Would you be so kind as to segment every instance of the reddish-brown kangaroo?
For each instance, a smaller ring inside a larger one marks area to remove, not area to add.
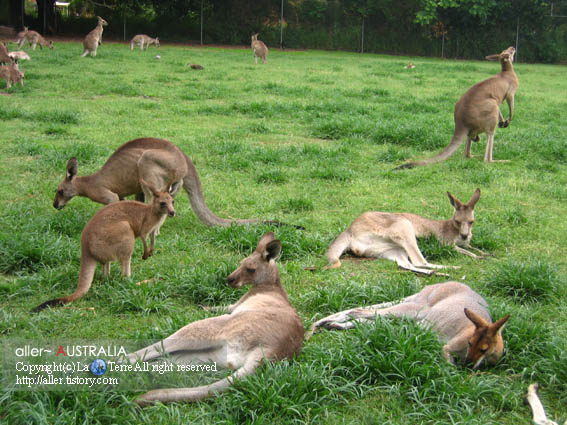
[[[127,201],[111,204],[104,207],[95,214],[84,227],[81,237],[81,261],[78,285],[74,293],[68,296],[47,301],[36,307],[34,311],[39,311],[49,306],[53,307],[74,301],[87,293],[93,280],[97,262],[103,264],[103,278],[109,274],[111,261],[120,261],[123,275],[129,277],[131,272],[130,265],[136,237],[140,238],[144,246],[143,260],[149,258],[153,253],[155,242],[155,232],[161,225],[167,216],[173,217],[175,213],[173,197],[167,192],[160,192],[152,183],[141,181],[143,187],[152,192],[153,202],[149,205],[136,201]],[[149,234],[152,243],[148,248],[147,239]]]

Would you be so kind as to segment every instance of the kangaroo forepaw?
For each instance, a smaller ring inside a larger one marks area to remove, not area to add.
[[[144,252],[143,256],[142,257],[143,260],[145,260],[152,256],[153,254],[153,249],[151,250],[147,251],[149,252]]]
[[[498,123],[498,127],[501,128],[505,128],[509,126],[509,120],[503,120],[505,121],[501,121]]]
[[[326,270],[339,268],[341,267],[341,263],[340,260],[337,260],[337,261],[331,264],[329,264],[323,267],[323,270]]]

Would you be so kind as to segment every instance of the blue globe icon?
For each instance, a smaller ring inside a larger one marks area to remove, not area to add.
[[[89,369],[91,373],[98,376],[102,375],[106,372],[107,368],[107,364],[105,360],[98,358],[91,362]]]

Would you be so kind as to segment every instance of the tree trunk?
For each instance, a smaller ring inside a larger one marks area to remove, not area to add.
[[[56,26],[54,8],[55,0],[37,0],[38,14],[38,19],[41,29],[43,35],[54,32]]]
[[[361,53],[364,53],[364,34],[365,20],[363,16],[362,21],[361,38]]]
[[[10,10],[10,24],[14,27],[17,32],[23,30],[24,24],[24,0],[10,0],[9,4]]]

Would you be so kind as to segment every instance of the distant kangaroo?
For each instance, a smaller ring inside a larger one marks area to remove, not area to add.
[[[226,390],[234,380],[254,373],[263,359],[278,360],[294,357],[301,350],[304,334],[304,327],[296,311],[289,302],[287,294],[280,281],[276,259],[281,254],[281,242],[270,232],[262,237],[253,253],[242,261],[237,269],[227,277],[227,283],[235,289],[251,283],[252,288],[236,303],[228,307],[228,314],[196,321],[187,325],[165,339],[127,356],[130,363],[139,360],[150,361],[159,359],[166,354],[173,355],[178,363],[203,362],[216,362],[222,367],[236,370],[231,376],[208,385],[191,388],[174,388],[149,391],[135,401],[142,406],[154,402],[185,402],[201,400],[207,397],[216,395]]]
[[[44,47],[48,47],[49,49],[53,49],[53,41],[48,41],[42,36],[38,32],[31,30],[27,30],[27,27],[26,30],[22,32],[18,33],[18,49],[20,49],[27,40],[32,47],[31,49],[35,51],[37,45],[39,45],[41,50]],[[23,35],[20,37],[21,33]]]
[[[59,186],[53,204],[54,208],[61,209],[75,196],[84,196],[98,203],[107,204],[121,200],[130,195],[136,195],[136,199],[151,202],[152,193],[140,185],[140,178],[152,184],[160,190],[165,190],[170,182],[173,182],[171,194],[175,196],[182,185],[189,197],[194,212],[203,223],[209,226],[217,225],[222,226],[229,226],[233,223],[241,224],[252,223],[282,224],[275,221],[264,221],[252,219],[230,220],[217,217],[206,205],[197,171],[189,157],[174,144],[166,140],[154,138],[141,138],[127,142],[115,151],[99,171],[87,176],[77,177],[77,159],[71,158],[68,162],[66,176]]]
[[[510,316],[508,315],[493,323],[488,310],[488,304],[481,296],[466,285],[458,282],[451,281],[427,286],[421,291],[398,302],[378,304],[368,307],[351,309],[331,315],[318,321],[312,325],[309,336],[319,328],[334,329],[349,329],[354,327],[356,322],[373,321],[376,316],[391,316],[412,318],[421,323],[432,328],[444,343],[443,354],[446,361],[451,361],[454,355],[459,361],[476,369],[485,361],[494,365],[504,353],[504,345],[501,333],[506,322]]]
[[[258,58],[259,56],[262,60],[265,65],[267,61],[268,48],[265,43],[257,39],[259,32],[251,36],[251,47],[253,51],[256,65],[258,62]]]
[[[15,84],[19,83],[23,88],[24,73],[19,70],[19,66],[16,60],[12,65],[6,65],[0,66],[0,78],[5,80],[7,85],[7,89],[11,88],[12,82]]]
[[[432,275],[434,271],[428,269],[438,269],[446,266],[428,263],[419,249],[416,238],[433,235],[444,244],[453,245],[458,252],[477,258],[478,256],[462,247],[474,249],[469,244],[472,237],[472,228],[474,221],[474,208],[480,197],[480,189],[477,189],[468,203],[464,204],[451,194],[447,192],[451,204],[455,209],[453,217],[447,220],[431,220],[411,213],[366,212],[356,219],[330,246],[326,253],[328,261],[326,268],[337,268],[341,266],[340,257],[345,251],[349,251],[358,256],[389,259],[396,262],[400,268],[423,274]],[[481,251],[477,250],[480,254],[485,255]]]
[[[484,158],[484,162],[493,162],[493,150],[494,136],[497,126],[502,128],[508,127],[512,120],[514,113],[514,97],[519,85],[518,79],[513,69],[513,62],[515,50],[512,46],[498,54],[487,56],[486,60],[499,60],[501,65],[501,71],[495,76],[479,83],[470,88],[459,100],[456,104],[454,114],[455,127],[453,137],[449,145],[437,155],[429,159],[404,164],[396,168],[396,170],[432,164],[443,161],[452,156],[465,138],[467,139],[464,154],[465,158],[471,158],[471,142],[479,140],[479,134],[486,132],[487,136],[487,141]],[[509,108],[509,118],[505,121],[499,107],[505,99]]]
[[[103,264],[103,278],[109,274],[111,261],[120,261],[123,275],[129,277],[131,272],[130,268],[131,258],[134,248],[135,238],[140,237],[144,246],[143,260],[149,258],[153,253],[155,242],[155,231],[165,220],[167,216],[171,217],[175,216],[174,201],[171,195],[166,192],[160,192],[152,183],[141,181],[142,185],[153,193],[153,202],[149,205],[136,201],[125,201],[108,205],[99,210],[89,221],[84,228],[81,237],[81,262],[78,286],[74,293],[68,296],[47,301],[36,307],[33,311],[37,312],[49,306],[56,306],[71,302],[85,295],[90,288],[94,275],[97,262]],[[149,248],[147,242],[148,234],[151,241]]]
[[[107,26],[108,24],[104,19],[97,15],[98,22],[96,27],[90,32],[86,36],[83,41],[84,50],[80,57],[86,56],[89,52],[93,58],[97,53],[97,48],[102,42],[103,26]]]
[[[139,34],[135,36],[132,39],[130,44],[131,50],[133,50],[135,45],[139,45],[141,51],[148,48],[151,44],[156,45],[156,47],[160,47],[160,45],[159,38],[152,38],[147,35],[143,34]]]

